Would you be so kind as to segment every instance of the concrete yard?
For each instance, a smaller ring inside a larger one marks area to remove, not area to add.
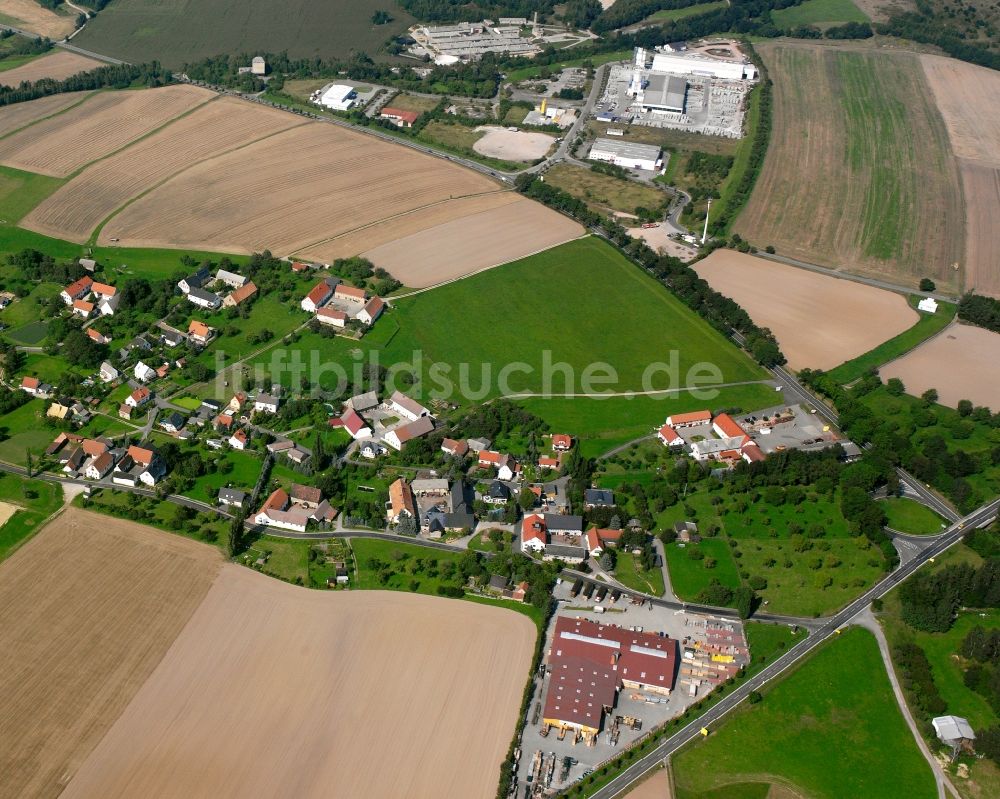
[[[542,133],[509,130],[499,126],[482,126],[475,129],[485,133],[473,146],[474,151],[486,156],[509,161],[533,161],[546,155],[556,139],[552,136]]]

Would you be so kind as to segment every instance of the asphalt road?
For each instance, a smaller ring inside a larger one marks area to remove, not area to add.
[[[977,527],[995,517],[1000,509],[1000,498],[980,508],[949,527],[947,532],[916,557],[898,569],[827,621],[817,630],[724,698],[701,717],[682,728],[649,754],[626,769],[608,785],[593,794],[593,799],[613,799],[661,762],[699,735],[702,728],[712,730],[712,725],[741,703],[752,691],[759,690],[773,679],[779,677],[867,609],[872,600],[882,597],[913,574],[917,569],[960,541],[967,527]]]

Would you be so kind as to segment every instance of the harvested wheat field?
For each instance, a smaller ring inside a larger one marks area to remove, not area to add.
[[[452,797],[494,797],[501,764],[513,733],[537,630],[522,614],[472,603],[396,592],[316,592],[286,584],[227,563],[196,613],[145,685],[62,794],[63,799],[280,796],[373,799]]]
[[[919,317],[902,295],[854,282],[782,264],[729,250],[719,249],[695,265],[696,270],[713,288],[736,301],[746,310],[757,325],[768,328],[774,333],[791,368],[830,369],[864,353],[912,326]]]
[[[10,19],[15,26],[54,40],[61,40],[74,31],[76,12],[64,14],[60,14],[43,7],[35,0],[0,0],[0,14]]]
[[[785,42],[761,44],[759,49],[774,82],[774,125],[764,165],[749,202],[736,224],[736,231],[759,246],[772,245],[783,255],[914,286],[925,276],[934,278],[940,288],[958,293],[961,276],[952,266],[963,261],[964,235],[963,200],[957,164],[953,156],[947,130],[929,87],[920,57],[915,54]]]
[[[210,91],[187,85],[174,85],[161,88],[97,93],[79,105],[61,114],[41,121],[0,141],[0,163],[11,167],[56,177],[66,177],[92,161],[110,154],[158,128],[178,116],[216,96]]]
[[[965,264],[964,289],[1000,298],[1000,172],[1000,75],[996,71],[939,56],[924,55],[921,60],[938,107],[942,113],[961,172],[966,207]]]
[[[21,222],[21,226],[54,237],[84,244],[99,224],[130,200],[198,161],[229,151],[303,123],[293,115],[230,98],[221,98],[209,102],[139,142],[93,164],[41,203]]]
[[[416,288],[426,287],[522,258],[584,235],[584,229],[570,218],[522,197],[518,202],[461,219],[453,220],[366,251],[362,254],[376,265],[384,268],[405,285]]]
[[[26,81],[31,82],[44,78],[50,78],[56,80],[61,80],[75,74],[102,66],[100,61],[63,50],[59,51],[34,59],[20,67],[0,72],[0,84],[15,87]]]
[[[6,502],[0,502],[0,528],[20,509],[17,506]]]
[[[883,380],[896,377],[902,380],[908,393],[918,396],[929,388],[936,388],[940,403],[955,407],[960,399],[967,399],[978,405],[996,408],[1000,394],[1000,372],[995,365],[1000,362],[1000,334],[969,325],[953,324],[939,334],[900,358],[880,368],[879,372]]]
[[[473,144],[473,149],[483,155],[504,160],[528,162],[545,156],[555,141],[555,137],[546,134],[522,131],[511,131],[503,127],[495,126],[482,126],[475,129],[485,134]]]
[[[152,672],[203,599],[222,563],[215,549],[132,523],[68,508],[0,566],[0,691],[5,698],[0,714],[0,795],[12,797],[55,797],[110,728]]]
[[[367,224],[446,199],[498,191],[498,186],[484,176],[432,157],[332,125],[315,122],[285,132],[237,151],[201,162],[133,203],[104,227],[100,241],[119,237],[123,246],[195,247],[208,250],[244,252],[268,248],[285,254]]]
[[[10,105],[0,108],[0,138],[40,120],[58,113],[83,100],[88,96],[89,92],[73,92],[53,95],[27,102]]]

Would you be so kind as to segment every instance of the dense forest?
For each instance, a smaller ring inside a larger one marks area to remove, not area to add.
[[[967,294],[960,299],[958,307],[958,317],[963,321],[985,328],[994,332],[1000,332],[1000,301],[992,298],[973,294]]]

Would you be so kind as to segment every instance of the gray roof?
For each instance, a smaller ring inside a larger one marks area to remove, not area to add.
[[[488,492],[488,495],[493,498],[498,498],[506,499],[510,498],[511,494],[509,487],[505,484],[495,479],[490,485]]]
[[[964,718],[950,715],[948,716],[937,717],[932,720],[932,724],[939,739],[945,742],[955,741],[965,739],[970,740],[974,740],[976,736],[968,721]]]
[[[170,425],[178,429],[183,426],[185,419],[181,414],[175,411],[166,416],[161,423],[164,426]]]
[[[451,487],[451,507],[453,513],[468,512],[471,503],[466,484],[463,480],[456,480]]]
[[[196,272],[182,280],[190,287],[200,287],[206,283],[210,277],[210,271],[207,267],[203,267]]]
[[[241,504],[244,502],[246,495],[245,491],[229,488],[220,488],[218,495],[219,499],[227,502],[231,504]]]
[[[586,548],[580,547],[548,544],[545,548],[545,556],[555,558],[581,558],[586,556]]]
[[[643,92],[643,105],[648,106],[673,110],[682,111],[684,107],[687,83],[683,77],[663,74],[654,74],[649,77],[648,85]]]
[[[550,531],[555,530],[566,530],[583,532],[583,517],[575,515],[549,514],[544,514],[544,518],[546,526]]]
[[[595,150],[602,153],[609,153],[617,157],[656,161],[660,157],[661,148],[656,145],[650,145],[624,141],[617,141],[605,138],[597,138],[591,149],[591,158]]]
[[[192,287],[188,294],[189,297],[193,297],[200,300],[214,304],[221,303],[221,299],[214,293],[200,288]]]
[[[491,575],[489,582],[489,587],[499,590],[506,589],[509,583],[507,577],[500,575]]]
[[[380,404],[376,391],[369,391],[352,397],[346,402],[356,411],[363,411],[374,407]]]
[[[614,495],[613,491],[604,489],[585,489],[585,503],[601,506],[610,506],[614,505]]]
[[[279,400],[277,397],[270,394],[261,393],[256,396],[255,403],[257,403],[278,406]]]

